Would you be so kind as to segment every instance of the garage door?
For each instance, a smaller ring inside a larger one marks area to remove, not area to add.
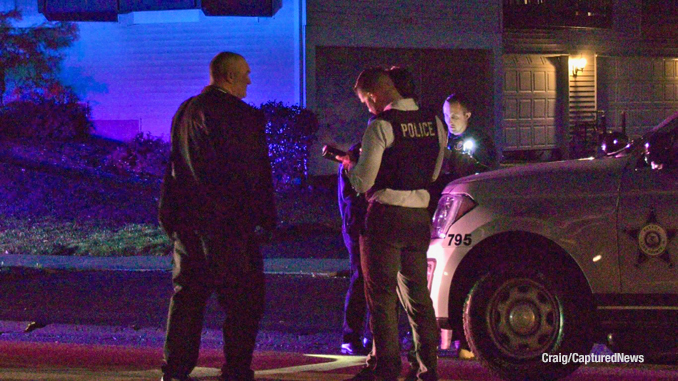
[[[555,149],[557,143],[556,134],[557,100],[557,64],[553,58],[533,55],[504,55],[503,112],[502,128],[504,140],[504,151]]]
[[[606,111],[608,126],[618,129],[622,124],[622,115],[626,117],[627,134],[632,137],[642,135],[644,131],[660,122],[678,109],[678,57],[598,57],[598,76],[599,108]]]

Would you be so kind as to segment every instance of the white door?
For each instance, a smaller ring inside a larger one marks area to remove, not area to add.
[[[503,120],[502,127],[504,139],[504,150],[510,151],[517,150],[540,150],[556,148],[557,84],[557,74],[556,65],[550,57],[532,55],[504,55],[503,114]]]

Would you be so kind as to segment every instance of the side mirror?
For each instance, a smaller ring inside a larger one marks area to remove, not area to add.
[[[600,149],[607,155],[618,151],[622,149],[628,145],[629,141],[627,136],[623,133],[614,131],[610,131],[605,133],[601,138]]]

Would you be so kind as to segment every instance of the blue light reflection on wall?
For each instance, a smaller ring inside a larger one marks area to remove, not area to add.
[[[100,135],[124,140],[139,130],[168,138],[172,116],[182,101],[199,92],[209,81],[208,63],[215,54],[226,50],[238,52],[247,59],[252,71],[246,102],[256,105],[273,100],[289,104],[300,104],[299,0],[285,0],[282,7],[273,18],[239,17],[206,17],[198,10],[143,12],[120,15],[118,23],[80,22],[80,38],[67,54],[63,70],[63,81],[73,86],[84,99],[92,105],[92,115]]]

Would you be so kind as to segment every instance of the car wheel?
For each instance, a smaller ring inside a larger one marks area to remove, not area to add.
[[[465,334],[471,348],[479,360],[492,372],[502,378],[510,380],[550,380],[566,376],[575,370],[580,364],[562,356],[589,354],[594,343],[587,318],[591,312],[590,304],[583,301],[582,295],[568,295],[567,276],[560,273],[559,282],[539,271],[525,268],[511,269],[507,268],[490,272],[476,283],[466,299],[463,318]]]

